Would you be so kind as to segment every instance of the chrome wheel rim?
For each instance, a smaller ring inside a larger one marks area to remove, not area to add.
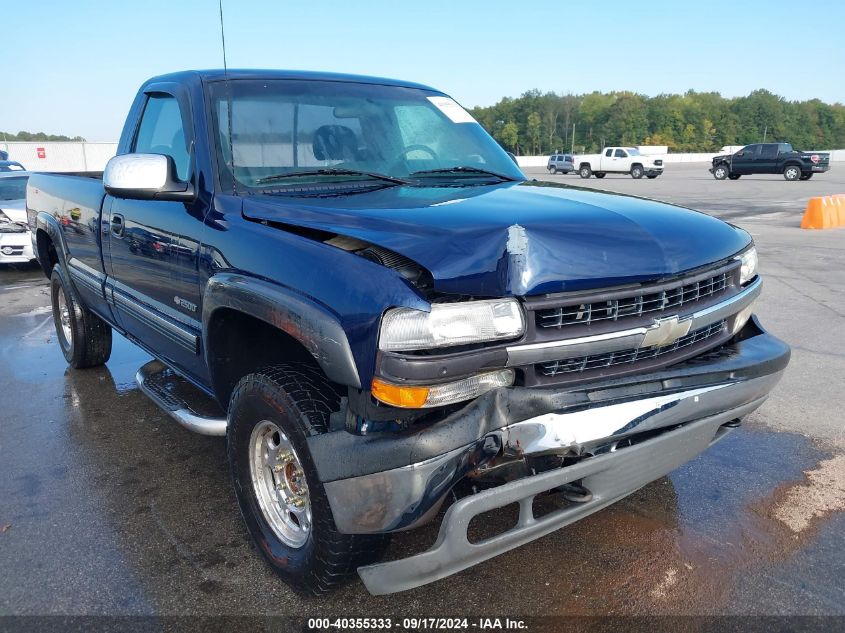
[[[70,345],[72,338],[70,317],[70,313],[69,309],[63,288],[59,287],[57,295],[58,323],[58,328],[63,338],[63,344],[66,349]]]
[[[290,440],[276,424],[264,419],[256,425],[251,434],[249,445],[251,479],[254,491],[263,515],[276,536],[289,547],[298,548],[304,545],[311,531],[312,519],[309,493],[303,468]]]
[[[787,174],[788,178],[793,179],[797,178],[797,171],[795,168],[791,168],[787,170]]]

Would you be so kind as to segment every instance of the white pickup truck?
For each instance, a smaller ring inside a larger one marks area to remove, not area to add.
[[[634,179],[639,179],[645,176],[652,180],[663,173],[663,160],[641,155],[638,149],[630,147],[605,147],[600,154],[584,155],[575,157],[576,165],[580,176],[585,179],[594,174],[597,178],[602,178],[608,173],[623,173],[630,174]]]

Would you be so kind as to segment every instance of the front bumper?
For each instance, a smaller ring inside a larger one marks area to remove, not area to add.
[[[443,578],[543,536],[612,504],[646,484],[666,474],[693,458],[719,439],[730,429],[721,426],[735,417],[749,413],[762,403],[762,398],[735,409],[689,423],[633,446],[587,459],[572,466],[549,471],[474,494],[457,502],[446,512],[436,542],[429,550],[408,558],[361,567],[358,572],[369,592],[378,595],[406,590]],[[467,530],[473,517],[512,503],[519,503],[519,519],[514,527],[489,539],[473,543],[468,540]],[[576,480],[593,493],[588,502],[562,507],[540,518],[535,518],[531,505],[535,496]]]
[[[27,230],[18,232],[4,232],[0,229],[0,263],[27,263],[35,258],[32,245],[31,232]]]
[[[600,509],[682,465],[728,431],[724,426],[758,408],[780,379],[789,359],[789,347],[764,331],[753,317],[732,343],[661,371],[577,387],[500,389],[480,397],[459,412],[426,429],[415,433],[359,436],[337,431],[308,439],[339,530],[345,533],[379,533],[414,528],[433,518],[456,483],[500,456],[532,457],[551,454],[581,456],[575,464],[518,479],[457,501],[446,512],[436,544],[428,551],[406,559],[360,568],[359,572],[368,589],[375,594],[398,591],[434,581],[530,541]],[[467,541],[467,527],[474,516],[515,502],[520,503],[520,518],[515,528],[478,544]],[[594,494],[591,500],[536,519],[531,510],[534,496],[577,480]]]

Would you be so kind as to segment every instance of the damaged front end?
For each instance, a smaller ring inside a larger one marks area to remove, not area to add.
[[[436,544],[429,550],[409,558],[360,568],[359,573],[372,594],[390,593],[432,582],[527,542],[596,511],[683,464],[738,425],[738,420],[760,406],[780,379],[789,359],[789,347],[767,334],[753,317],[729,342],[696,357],[658,370],[592,382],[544,388],[517,386],[490,391],[434,423],[410,426],[398,432],[369,434],[331,433],[308,439],[339,530],[346,533],[381,533],[415,528],[433,519],[449,503]],[[466,531],[473,517],[518,502],[520,519],[510,530],[478,542],[470,542]],[[536,496],[563,490],[561,506],[551,513],[536,517],[533,506]]]

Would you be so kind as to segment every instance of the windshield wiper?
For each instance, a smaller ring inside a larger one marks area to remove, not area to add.
[[[400,178],[378,173],[338,168],[321,168],[314,170],[305,170],[281,173],[261,178],[256,181],[256,184],[263,184],[296,177],[315,176],[363,176],[370,179],[401,185],[409,185],[409,181]]]
[[[516,179],[496,172],[469,166],[456,166],[454,167],[419,171],[411,173],[410,176],[445,175],[454,174],[485,175],[495,177],[503,181],[515,181]]]

